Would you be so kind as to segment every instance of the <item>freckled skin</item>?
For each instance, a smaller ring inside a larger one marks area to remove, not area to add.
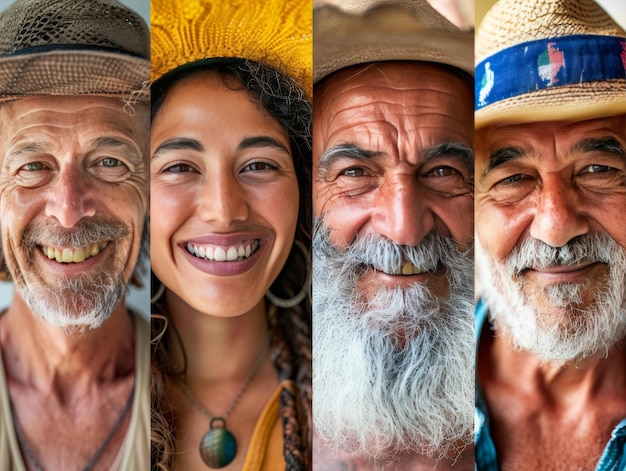
[[[314,95],[313,144],[313,207],[315,215],[322,218],[330,231],[331,243],[344,248],[357,237],[373,231],[401,245],[417,245],[432,230],[455,240],[460,249],[467,250],[473,239],[473,174],[470,164],[456,156],[443,156],[433,159],[426,159],[426,151],[442,144],[456,143],[473,148],[473,115],[470,85],[449,70],[425,63],[401,63],[389,62],[368,66],[360,66],[342,70],[332,76],[316,88]],[[377,158],[365,162],[347,158],[334,163],[331,167],[320,166],[320,159],[327,150],[347,143],[377,154]],[[444,295],[448,287],[441,280],[432,285],[437,295]],[[372,283],[397,283],[401,281],[380,277]]]
[[[96,97],[37,97],[23,99],[4,105],[0,109],[2,125],[0,129],[0,213],[2,217],[2,234],[4,257],[17,282],[52,279],[55,274],[48,273],[35,261],[33,266],[28,266],[29,256],[22,250],[21,239],[27,225],[50,219],[64,228],[70,228],[83,218],[96,216],[123,222],[130,228],[130,235],[116,247],[103,269],[116,265],[123,266],[125,281],[129,280],[136,262],[141,241],[141,234],[148,205],[147,176],[147,109],[138,104],[135,108],[136,116],[131,116],[123,111],[124,104],[120,99]],[[98,138],[109,137],[122,144],[115,146],[98,143]],[[103,159],[114,158],[105,165]]]

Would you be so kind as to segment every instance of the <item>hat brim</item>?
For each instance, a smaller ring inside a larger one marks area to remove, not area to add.
[[[150,61],[140,57],[107,51],[79,50],[73,51],[63,50],[0,57],[0,104],[29,96],[60,95],[86,95],[123,97],[134,102],[145,101],[149,98],[149,87]]]
[[[376,8],[361,15],[350,15],[329,7],[321,8],[314,13],[314,83],[339,70],[354,65],[385,61],[421,61],[437,63],[458,68],[473,76],[474,72],[473,53],[473,32],[454,30],[450,23],[447,29],[419,21],[411,11],[405,8],[384,6]]]
[[[475,112],[475,128],[479,129],[495,123],[518,123],[565,120],[574,121],[626,114],[626,79],[618,79],[602,82],[592,82],[568,85],[544,89],[499,101],[490,105],[486,106]]]

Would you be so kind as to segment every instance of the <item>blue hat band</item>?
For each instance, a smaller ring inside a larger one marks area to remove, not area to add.
[[[501,51],[480,62],[475,68],[475,111],[503,100],[539,90],[582,83],[626,78],[626,39],[621,37],[586,35],[574,35],[563,37],[537,40],[520,44]]]

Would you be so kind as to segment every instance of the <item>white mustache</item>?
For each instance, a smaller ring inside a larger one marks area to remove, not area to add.
[[[531,237],[526,239],[516,246],[506,260],[506,268],[509,274],[516,276],[528,269],[541,269],[556,266],[571,266],[594,263],[610,263],[616,248],[616,242],[604,233],[595,233],[578,236],[562,247],[552,247],[537,239]]]

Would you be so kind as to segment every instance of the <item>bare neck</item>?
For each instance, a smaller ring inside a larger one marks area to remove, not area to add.
[[[198,382],[204,384],[212,381],[237,380],[245,377],[261,351],[267,335],[267,325],[265,303],[262,299],[251,311],[235,317],[220,317],[195,310],[168,290],[165,294],[170,317],[176,328],[185,351],[187,365],[186,372],[188,385]],[[172,353],[177,363],[182,364],[180,352],[175,348]],[[169,346],[177,343],[171,330],[169,334]]]
[[[100,383],[111,381],[134,371],[134,341],[132,320],[122,300],[107,320],[97,329],[74,333],[49,325],[32,312],[16,292],[12,305],[0,319],[0,347],[3,355],[8,378],[42,391],[66,398],[81,394]]]
[[[488,340],[487,345],[481,345],[480,375],[492,380],[515,387],[532,396],[541,396],[550,401],[571,402],[574,398],[578,401],[592,400],[604,395],[622,395],[626,387],[626,353],[625,344],[623,340],[611,348],[606,356],[597,356],[573,362],[558,363],[545,360],[527,352],[517,352],[512,349],[508,335],[500,334]]]

